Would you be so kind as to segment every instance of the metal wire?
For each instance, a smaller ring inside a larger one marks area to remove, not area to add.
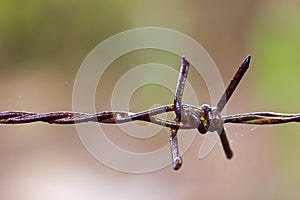
[[[43,122],[53,124],[70,124],[92,122],[116,124],[117,123],[126,123],[138,120],[152,123],[170,128],[170,144],[173,163],[173,169],[178,170],[182,164],[182,159],[179,154],[177,133],[179,129],[196,129],[203,134],[209,132],[217,131],[219,135],[225,153],[227,158],[232,158],[233,154],[228,141],[223,124],[228,123],[257,124],[255,125],[278,124],[293,122],[300,122],[300,114],[286,114],[270,112],[258,112],[238,114],[226,116],[222,116],[221,112],[239,83],[245,73],[249,67],[251,57],[248,55],[241,65],[222,96],[216,107],[212,107],[206,104],[197,107],[192,105],[182,104],[182,97],[186,79],[189,68],[189,63],[183,56],[181,68],[179,75],[173,104],[167,105],[136,113],[121,111],[105,111],[92,114],[76,112],[65,111],[45,113],[40,114],[36,113],[20,111],[8,111],[0,112],[0,124],[20,124],[36,122]],[[175,112],[175,120],[166,120],[154,116],[167,112]]]

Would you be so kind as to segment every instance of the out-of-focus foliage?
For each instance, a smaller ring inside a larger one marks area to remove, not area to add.
[[[300,113],[299,94],[300,76],[300,59],[299,55],[300,49],[300,20],[299,5],[284,2],[277,4],[270,4],[268,8],[264,10],[258,15],[256,23],[257,24],[251,46],[255,51],[257,61],[256,66],[260,68],[257,77],[259,77],[256,87],[260,97],[265,96],[266,98],[261,99],[262,104],[266,105],[266,109],[275,111],[295,113]],[[298,172],[298,167],[300,160],[294,156],[300,154],[299,135],[299,124],[278,127],[277,148],[278,155],[281,159],[278,165],[282,167],[281,170],[288,180],[294,181],[299,180],[300,176]]]
[[[283,111],[288,109],[291,113],[296,108],[299,102],[298,98],[293,98],[299,96],[298,92],[299,88],[300,60],[299,54],[300,48],[300,42],[299,38],[300,32],[300,21],[298,20],[300,16],[298,8],[292,5],[282,3],[273,5],[271,4],[269,8],[263,11],[257,18],[257,26],[254,33],[255,36],[252,44],[252,48],[255,49],[255,60],[259,66],[261,74],[256,75],[263,79],[265,79],[264,84],[259,86],[262,92],[263,90],[264,96],[266,93],[272,97],[271,101],[273,106]],[[268,102],[269,98],[264,101]]]
[[[32,0],[24,2],[14,0],[2,2],[3,6],[0,6],[0,43],[1,57],[9,61],[14,62],[18,61],[20,62],[38,57],[45,58],[70,56],[78,53],[90,50],[99,42],[115,32],[121,31],[126,21],[126,14],[124,11],[125,2],[121,3],[117,1],[90,1],[88,4],[81,1],[40,1]]]

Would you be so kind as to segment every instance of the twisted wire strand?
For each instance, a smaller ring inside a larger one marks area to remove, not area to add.
[[[223,119],[224,123],[234,123],[253,124],[261,125],[274,124],[280,124],[292,122],[300,122],[300,114],[288,114],[269,112],[252,112],[254,113],[249,113],[237,114],[228,116],[224,116]]]
[[[196,127],[188,123],[177,122],[163,119],[158,117],[153,116],[167,112],[174,111],[175,107],[171,104],[140,112],[136,113],[129,112],[123,111],[107,111],[91,114],[76,112],[65,111],[44,113],[39,114],[37,113],[21,111],[8,111],[0,112],[0,124],[20,124],[38,122],[43,122],[53,124],[70,124],[90,122],[109,123],[125,123],[138,120],[153,123],[159,125],[173,128],[184,129],[193,129]],[[269,112],[254,112],[252,113],[247,113],[231,115],[222,117],[223,123],[231,123],[254,124],[258,125],[275,124],[279,124],[293,122],[300,122],[300,114],[288,114]],[[186,104],[182,104],[184,109],[191,108],[193,109],[197,107]]]
[[[71,124],[88,122],[111,123],[124,123],[137,120],[142,121],[150,122],[159,125],[174,128],[180,128],[184,129],[195,128],[187,124],[177,123],[173,121],[166,120],[156,117],[152,117],[155,115],[172,111],[176,108],[171,104],[144,111],[137,113],[128,112],[124,111],[105,111],[97,113],[92,114],[76,112],[64,111],[44,113],[39,114],[37,113],[21,111],[8,111],[0,112],[0,124],[20,124],[38,122],[43,122],[53,124]],[[189,105],[183,105],[183,108],[195,108],[195,106]]]

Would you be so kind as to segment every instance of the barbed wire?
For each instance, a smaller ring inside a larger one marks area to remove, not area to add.
[[[182,159],[179,153],[177,133],[179,129],[197,129],[202,134],[217,131],[219,135],[225,154],[228,159],[232,158],[233,154],[228,141],[224,127],[224,123],[236,123],[261,125],[272,124],[279,124],[293,122],[300,122],[300,114],[286,114],[270,112],[258,112],[238,114],[226,116],[222,116],[221,113],[226,104],[249,67],[251,57],[247,56],[232,79],[218,103],[216,107],[212,107],[206,104],[204,104],[199,107],[187,104],[182,104],[182,100],[183,92],[190,64],[183,56],[173,104],[166,105],[140,112],[136,113],[121,111],[107,111],[91,114],[85,113],[64,111],[44,113],[38,114],[38,113],[19,111],[8,111],[0,112],[0,124],[20,124],[38,122],[38,121],[53,124],[72,124],[89,122],[108,123],[113,124],[126,123],[138,120],[152,123],[170,128],[170,145],[173,163],[173,169],[178,170],[182,164]],[[175,112],[175,116],[174,120],[167,120],[154,116],[167,112]]]

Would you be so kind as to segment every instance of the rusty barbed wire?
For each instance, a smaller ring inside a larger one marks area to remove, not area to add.
[[[36,122],[43,122],[53,124],[70,124],[90,122],[107,123],[113,124],[125,123],[138,120],[152,123],[170,128],[170,145],[173,163],[173,169],[178,170],[182,164],[182,159],[179,154],[177,133],[179,129],[197,129],[202,134],[217,131],[219,135],[225,153],[228,159],[232,158],[233,154],[228,141],[223,124],[228,123],[237,123],[262,125],[269,124],[279,124],[293,122],[300,122],[300,114],[286,114],[270,112],[258,112],[238,114],[226,116],[220,115],[223,109],[250,65],[251,56],[247,56],[232,79],[218,103],[216,107],[212,107],[206,104],[204,104],[199,107],[187,104],[182,104],[182,100],[183,92],[190,64],[183,56],[182,63],[179,75],[173,104],[166,105],[140,112],[136,113],[121,111],[105,111],[92,114],[76,112],[64,111],[44,113],[38,114],[38,113],[19,111],[8,111],[0,112],[0,124],[20,124]],[[175,112],[175,116],[174,120],[167,120],[154,116],[167,112]]]
[[[172,128],[187,129],[192,129],[197,128],[196,124],[177,123],[152,116],[166,112],[174,111],[173,105],[167,105],[161,107],[137,113],[126,112],[122,111],[108,111],[92,114],[73,112],[64,111],[45,113],[38,114],[38,113],[15,111],[8,111],[0,112],[0,124],[20,124],[38,122],[43,122],[51,124],[70,124],[90,122],[109,123],[124,123],[132,121],[144,121]],[[226,123],[231,123],[254,124],[260,125],[267,124],[279,124],[293,122],[300,122],[300,114],[286,114],[270,112],[255,112],[251,113],[245,113],[226,116],[222,116],[223,122]],[[190,108],[194,109],[197,107],[187,104],[182,104],[183,108],[186,109]],[[163,112],[162,109],[167,109]]]

